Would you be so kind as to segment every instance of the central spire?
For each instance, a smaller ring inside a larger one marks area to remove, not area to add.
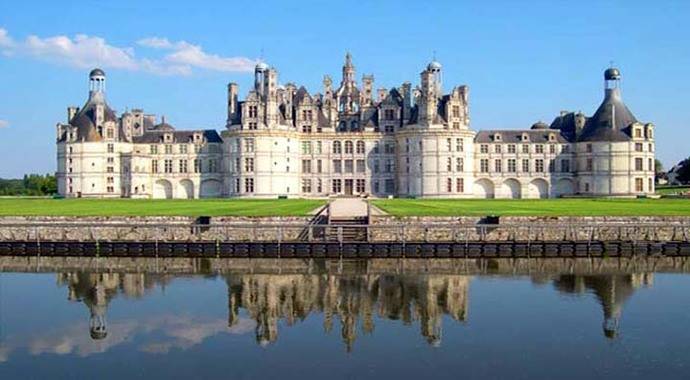
[[[343,74],[342,79],[343,83],[354,82],[355,78],[355,68],[352,62],[352,56],[349,51],[348,53],[347,51],[345,58],[345,63],[343,67]]]

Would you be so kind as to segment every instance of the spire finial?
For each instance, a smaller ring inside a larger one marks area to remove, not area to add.
[[[349,67],[353,66],[352,65],[352,56],[350,52],[348,51],[346,54],[346,60],[345,65]]]
[[[432,61],[436,61],[436,50],[433,50],[432,57]]]

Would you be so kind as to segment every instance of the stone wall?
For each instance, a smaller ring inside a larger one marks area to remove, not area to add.
[[[478,217],[406,217],[402,218],[374,216],[370,220],[369,242],[407,241],[552,241],[571,240],[686,241],[690,240],[690,217],[501,217],[498,224],[488,226],[485,219]],[[0,241],[216,241],[223,242],[246,241],[285,241],[306,240],[308,233],[306,227],[310,223],[311,217],[267,217],[263,218],[233,217],[211,218],[208,225],[199,225],[196,218],[189,217],[0,217]]]

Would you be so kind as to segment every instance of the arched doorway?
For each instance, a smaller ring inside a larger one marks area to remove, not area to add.
[[[179,186],[178,197],[183,198],[189,199],[193,199],[194,197],[194,185],[192,181],[187,179],[180,181]]]
[[[574,184],[572,180],[568,178],[564,178],[558,180],[555,187],[555,196],[559,197],[565,195],[570,195],[575,193],[575,189]]]
[[[155,182],[154,186],[153,197],[159,199],[172,199],[172,184],[166,180],[160,179]]]
[[[531,181],[529,185],[529,198],[539,198],[541,199],[549,197],[548,187],[548,183],[543,179],[538,178]]]
[[[520,199],[522,194],[521,193],[521,184],[515,179],[508,179],[503,182],[502,189],[503,196],[507,198],[516,199]]]
[[[494,183],[487,179],[481,179],[476,181],[474,185],[474,192],[477,197],[482,198],[494,198]]]
[[[199,196],[202,198],[217,198],[221,196],[221,182],[217,180],[213,179],[208,179],[201,182],[200,187]]]

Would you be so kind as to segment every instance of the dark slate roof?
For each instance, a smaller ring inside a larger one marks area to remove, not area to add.
[[[544,129],[546,130],[488,130],[478,131],[475,137],[475,143],[522,143],[522,135],[526,133],[529,137],[529,143],[546,143],[550,142],[548,138],[549,133],[554,133],[556,137],[556,142],[560,143],[564,143],[568,142],[565,137],[560,134],[558,130]],[[501,141],[494,141],[493,136],[497,133],[501,135]]]
[[[324,115],[322,110],[318,110],[317,113],[318,120],[317,122],[319,127],[323,128],[327,128],[330,127],[330,123],[327,117]]]
[[[96,108],[98,102],[89,100],[85,106],[70,120],[69,124],[77,128],[77,140],[80,141],[93,142],[102,140],[102,136],[98,134],[95,123],[96,117]],[[117,123],[117,118],[113,110],[105,103],[103,103],[105,116],[104,117],[104,121],[112,121]]]
[[[99,68],[96,68],[92,70],[89,75],[90,77],[97,76],[105,76],[105,74],[103,70]]]
[[[614,142],[627,141],[631,138],[626,132],[629,126],[637,121],[636,119],[620,98],[620,93],[618,89],[606,89],[605,98],[593,116],[588,119],[581,133],[578,137],[578,141],[591,141]]]
[[[361,117],[361,123],[362,127],[371,125],[375,127],[379,125],[379,113],[378,108],[372,107],[368,107],[362,110]]]
[[[163,136],[167,133],[172,133],[173,137],[172,143],[183,143],[193,141],[194,132],[195,133],[201,132],[205,141],[211,143],[222,143],[222,140],[219,134],[214,130],[190,130],[186,131],[174,131],[170,132],[154,131],[146,131],[143,135],[134,137],[133,140],[134,143],[145,143],[154,144],[163,142]]]
[[[569,141],[574,142],[576,138],[576,133],[575,118],[576,114],[573,112],[569,112],[562,115],[557,116],[551,124],[549,128],[559,130],[562,135]]]
[[[151,128],[150,130],[155,131],[166,131],[168,132],[173,131],[176,129],[172,126],[164,121],[163,122],[156,125]]]
[[[307,90],[304,86],[301,86],[297,91],[294,98],[294,102],[298,104],[302,102],[307,98],[311,98]]]

